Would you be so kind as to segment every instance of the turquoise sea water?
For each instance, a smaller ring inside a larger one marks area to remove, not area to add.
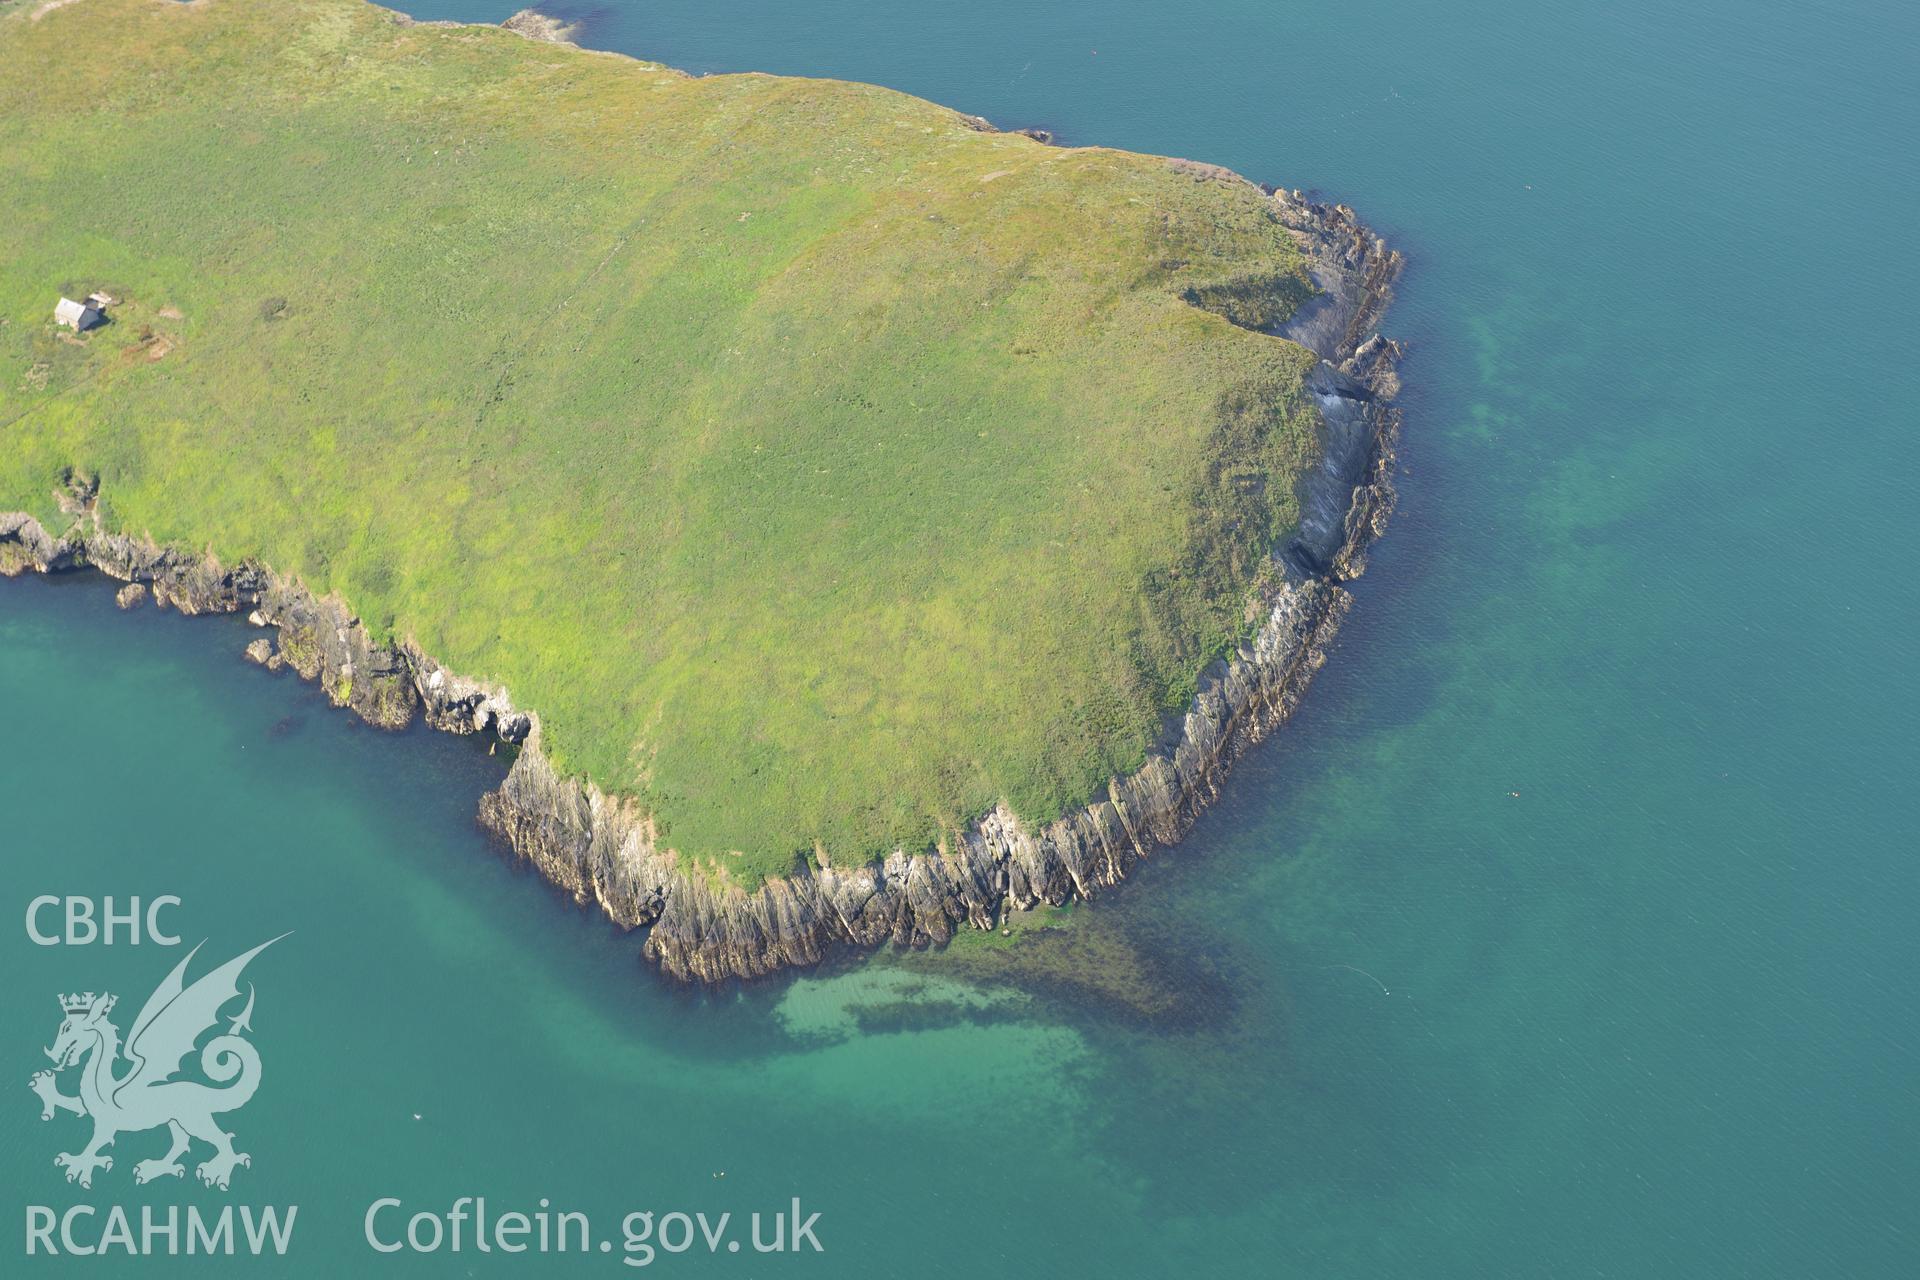
[[[299,1204],[294,1247],[270,1274],[617,1275],[621,1256],[373,1255],[360,1217],[382,1195],[427,1209],[480,1193],[500,1209],[583,1208],[609,1237],[627,1209],[746,1215],[804,1201],[825,1254],[658,1254],[665,1271],[762,1276],[1902,1276],[1920,1274],[1920,1066],[1913,660],[1915,210],[1920,10],[1895,3],[1347,3],[785,4],[651,0],[583,6],[584,41],[702,71],[749,69],[872,80],[1073,141],[1187,155],[1351,202],[1412,259],[1389,329],[1410,341],[1403,503],[1331,663],[1288,733],[1252,756],[1190,842],[1092,909],[1093,928],[1145,939],[1145,964],[1204,975],[1183,1018],[1142,1021],[1093,1003],[904,988],[898,970],[862,969],[700,997],[655,982],[623,939],[490,853],[470,815],[498,766],[467,742],[357,729],[300,684],[239,664],[243,623],[115,611],[100,581],[0,583],[0,709],[10,746],[0,770],[0,1098],[0,1176],[17,1260],[26,1204]],[[162,1144],[135,1137],[89,1196],[66,1186],[50,1159],[80,1137],[72,1116],[43,1124],[25,1083],[58,1024],[57,991],[113,987],[131,1010],[179,955],[161,947],[36,948],[17,923],[34,894],[181,895],[170,922],[217,960],[292,928],[252,969],[266,1085],[230,1123],[255,1159],[225,1198],[193,1185],[133,1188],[128,1166]],[[516,0],[414,0],[418,16],[500,20]],[[94,1275],[200,1270],[202,1261],[93,1262]]]

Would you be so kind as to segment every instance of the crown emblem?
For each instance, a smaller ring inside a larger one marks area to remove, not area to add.
[[[91,1009],[95,998],[95,992],[89,992],[61,995],[62,1010],[70,1015],[85,1013]],[[117,998],[108,995],[102,1008],[102,1013],[110,1011]]]

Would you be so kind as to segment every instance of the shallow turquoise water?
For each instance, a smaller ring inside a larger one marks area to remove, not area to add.
[[[586,1208],[609,1233],[627,1208],[745,1214],[802,1198],[828,1251],[819,1257],[660,1256],[657,1267],[747,1275],[1896,1276],[1920,1273],[1920,1020],[1916,1020],[1913,485],[1916,71],[1920,14],[1904,4],[1454,3],[896,6],[655,1],[588,8],[585,41],[704,71],[748,68],[873,80],[1069,140],[1188,155],[1352,202],[1413,259],[1390,329],[1410,340],[1403,505],[1334,658],[1290,732],[1252,757],[1195,838],[1095,909],[1228,980],[1183,1029],[995,1007],[954,1025],[905,1031],[846,1007],[887,976],[861,971],[704,999],[664,988],[636,968],[635,948],[489,853],[470,815],[495,766],[465,742],[356,730],[302,686],[237,664],[243,624],[116,612],[99,582],[0,584],[0,703],[12,745],[0,781],[6,911],[38,893],[180,894],[180,929],[225,955],[292,928],[256,965],[266,1087],[233,1123],[256,1158],[228,1199],[301,1206],[294,1248],[275,1273],[614,1274],[618,1257],[372,1256],[359,1219],[375,1197]],[[22,1083],[57,1024],[56,991],[113,985],[131,1006],[177,957],[163,948],[34,948],[13,926],[0,1017]],[[77,1136],[71,1117],[43,1126],[24,1087],[0,1113],[0,1184],[17,1207],[75,1200],[49,1162]],[[134,1189],[120,1164],[91,1201],[217,1203],[201,1188]],[[515,1],[415,0],[418,15],[498,20]]]

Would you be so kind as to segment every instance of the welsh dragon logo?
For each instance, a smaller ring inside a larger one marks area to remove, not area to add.
[[[93,1136],[82,1150],[54,1157],[69,1181],[90,1189],[95,1170],[112,1171],[113,1159],[103,1153],[120,1134],[167,1126],[172,1143],[163,1157],[138,1161],[133,1168],[136,1184],[185,1174],[181,1160],[196,1139],[214,1147],[212,1156],[197,1166],[196,1175],[207,1185],[227,1190],[235,1167],[252,1164],[250,1156],[237,1150],[215,1117],[239,1109],[255,1095],[262,1074],[258,1051],[242,1034],[249,1031],[255,996],[249,983],[245,1008],[199,1050],[200,1071],[213,1085],[176,1077],[201,1037],[221,1021],[220,1010],[239,996],[239,977],[249,962],[279,938],[275,937],[186,985],[185,972],[200,948],[196,945],[149,997],[133,1023],[123,1048],[118,1028],[109,1018],[118,1000],[114,995],[87,993],[61,996],[64,1018],[52,1047],[45,1050],[55,1069],[35,1072],[29,1084],[43,1102],[42,1121],[62,1110],[93,1118]],[[59,1092],[56,1073],[79,1066],[79,1092],[72,1096]],[[123,1055],[129,1066],[118,1072]]]

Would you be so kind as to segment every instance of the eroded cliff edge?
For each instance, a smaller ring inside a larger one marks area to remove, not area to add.
[[[1192,704],[1136,773],[1111,780],[1106,797],[1037,830],[998,807],[935,849],[847,867],[822,865],[745,890],[660,848],[650,823],[632,805],[555,771],[540,749],[538,714],[515,706],[506,692],[452,673],[410,644],[380,645],[347,607],[253,562],[231,567],[102,528],[90,488],[76,480],[61,501],[72,525],[56,535],[25,514],[0,514],[0,572],[89,568],[150,588],[156,602],[191,613],[248,611],[276,635],[254,655],[320,683],[332,701],[383,727],[404,727],[417,711],[440,730],[490,733],[522,747],[504,782],[481,800],[479,821],[554,883],[626,927],[649,926],[643,953],[676,978],[716,981],[816,963],[834,944],[941,943],[960,927],[990,928],[1004,910],[1065,901],[1119,882],[1135,862],[1180,839],[1215,797],[1233,760],[1287,719],[1298,704],[1352,599],[1343,586],[1364,569],[1366,546],[1383,531],[1391,510],[1399,346],[1377,332],[1402,263],[1350,210],[1280,190],[1271,198],[1308,251],[1322,295],[1278,330],[1322,357],[1309,382],[1326,424],[1321,463],[1302,483],[1301,530],[1275,557],[1282,570],[1260,601],[1266,618],[1250,642],[1206,673]]]

